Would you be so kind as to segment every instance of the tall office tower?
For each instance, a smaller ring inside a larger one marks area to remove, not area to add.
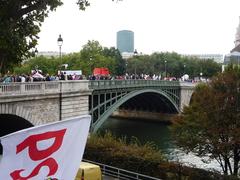
[[[235,39],[234,44],[235,42],[235,47],[237,47],[240,43],[240,16],[239,19],[239,25],[238,25],[235,37]]]
[[[129,53],[133,53],[134,51],[134,32],[129,30],[122,30],[117,32],[117,49],[122,53],[126,52]]]

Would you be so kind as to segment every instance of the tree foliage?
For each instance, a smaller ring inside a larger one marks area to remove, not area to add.
[[[104,48],[102,54],[103,52],[103,55],[107,57],[111,57],[115,59],[115,66],[113,70],[114,70],[114,74],[117,75],[122,75],[126,73],[126,60],[123,59],[119,51],[119,50],[114,47],[110,47],[112,48]]]
[[[191,58],[182,56],[181,55],[174,52],[163,52],[159,53],[157,52],[150,55],[140,55],[134,56],[130,59],[128,59],[127,64],[127,72],[131,74],[141,74],[141,73],[153,75],[152,74],[165,76],[165,70],[168,77],[176,77],[178,78],[184,75],[184,74],[188,74],[191,78],[197,77],[201,76],[200,75],[201,72],[205,78],[206,76],[207,78],[211,77],[221,71],[221,65],[213,61],[213,59],[200,59],[192,57]]]
[[[94,40],[92,41],[88,41],[88,43],[87,44],[83,46],[83,48],[80,52],[80,57],[88,67],[91,67],[84,70],[86,74],[91,75],[94,69],[95,68],[100,67],[104,67],[109,69],[112,74],[115,74],[115,68],[116,60],[114,56],[114,55],[109,56],[109,55],[104,54],[104,49],[100,44],[98,41],[94,41]],[[107,48],[105,48],[105,52]]]
[[[183,113],[175,118],[175,121],[172,129],[174,137],[178,145],[187,151],[192,151],[201,157],[205,156],[209,156],[210,160],[213,159],[217,160],[225,174],[229,174],[237,176],[239,171],[240,153],[240,71],[236,68],[231,67],[226,71],[213,78],[209,84],[200,84],[196,89],[193,95],[191,103],[189,106],[184,108]]]
[[[104,67],[109,68],[112,75],[116,75],[118,69],[122,69],[121,64],[119,64],[119,55],[121,56],[118,50],[114,48],[103,48],[98,41],[88,41],[88,43],[84,45],[82,50],[77,53],[73,53],[62,56],[61,59],[58,57],[50,57],[38,56],[33,58],[26,61],[22,64],[14,68],[14,73],[19,74],[28,74],[37,67],[45,74],[56,75],[59,70],[64,70],[62,64],[68,64],[67,70],[82,70],[84,75],[91,75],[95,67]],[[125,71],[125,69],[122,70]]]
[[[50,11],[54,11],[57,7],[63,4],[61,0],[29,0],[25,1],[21,0],[1,0],[0,3],[0,73],[5,73],[7,70],[20,63],[25,59],[32,56],[34,53],[34,49],[37,44],[38,38],[38,34],[40,31],[41,24],[42,24]],[[86,0],[77,0],[76,3],[79,7],[80,10],[84,10],[90,5],[90,1]]]
[[[104,134],[101,133],[97,134],[91,134],[91,136],[88,140],[86,146],[83,158],[86,159],[97,162],[99,162],[127,170],[166,180],[171,180],[175,179],[180,180],[214,180],[223,178],[220,175],[220,174],[209,172],[205,170],[201,169],[184,166],[183,164],[175,162],[169,162],[162,154],[152,142],[148,142],[144,144],[140,143],[136,137],[133,137],[127,142],[126,137],[122,138],[117,138],[109,132],[105,132]]]
[[[36,46],[38,38],[38,33],[40,32],[40,28],[41,24],[47,16],[49,12],[54,10],[63,3],[59,0],[34,0],[24,1],[6,0],[2,0],[0,6],[0,66],[1,72],[4,72],[13,65],[20,63],[23,59],[32,55],[31,50]]]
[[[29,61],[26,61],[23,65],[14,68],[15,73],[30,73],[29,69],[34,68],[37,64],[40,68],[43,60],[48,64],[44,70],[45,73],[54,74],[59,70],[62,64],[68,64],[68,69],[76,70],[81,69],[85,75],[90,75],[95,67],[105,67],[109,68],[112,75],[124,75],[126,72],[130,74],[134,74],[136,70],[136,74],[148,74],[153,75],[153,74],[165,76],[164,74],[165,68],[165,60],[167,61],[166,66],[167,76],[181,77],[185,73],[190,75],[191,78],[198,76],[201,71],[201,67],[203,67],[207,70],[202,70],[204,77],[211,77],[215,74],[221,70],[220,65],[216,63],[211,60],[207,60],[201,61],[197,59],[190,59],[184,58],[179,55],[175,53],[154,53],[150,55],[139,55],[127,60],[123,59],[120,53],[116,48],[112,47],[108,48],[106,47],[102,47],[98,41],[91,40],[93,41],[88,41],[78,53],[73,53],[62,56],[61,60],[57,57],[52,57],[48,58],[41,56],[36,57]],[[27,66],[31,66],[28,69]]]

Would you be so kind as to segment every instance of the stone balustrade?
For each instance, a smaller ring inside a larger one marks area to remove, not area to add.
[[[173,81],[168,81],[146,80],[105,80],[97,81],[79,80],[75,80],[73,81],[43,81],[39,82],[13,83],[0,83],[0,96],[17,95],[39,94],[43,94],[71,92],[76,91],[87,91],[91,89],[104,89],[113,88],[134,87],[139,87],[144,86],[142,87],[155,86],[179,86],[184,87],[195,86],[195,84],[183,82]]]
[[[89,82],[85,80],[81,80],[77,81],[53,81],[31,82],[21,83],[15,82],[17,83],[1,83],[0,86],[0,96],[19,95],[42,94],[61,93],[77,91],[87,91],[89,90],[88,86]]]

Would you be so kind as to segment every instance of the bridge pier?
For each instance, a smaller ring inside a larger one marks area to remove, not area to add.
[[[184,107],[184,106],[188,106],[190,102],[192,95],[194,91],[195,84],[183,82],[181,82],[181,93],[180,97],[181,97],[180,103],[181,101],[180,106],[180,110],[182,111]]]

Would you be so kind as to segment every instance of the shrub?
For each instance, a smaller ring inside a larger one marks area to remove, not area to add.
[[[206,180],[215,179],[220,179],[219,174],[210,172],[202,169],[194,168],[185,166],[178,162],[179,163],[168,162],[166,159],[154,144],[149,142],[145,144],[141,144],[136,138],[132,138],[128,144],[125,138],[117,138],[113,136],[110,132],[107,132],[103,135],[91,135],[87,142],[86,148],[85,149],[84,158],[93,161],[98,162],[112,166],[147,175],[163,179],[172,179],[189,180],[202,179]]]

